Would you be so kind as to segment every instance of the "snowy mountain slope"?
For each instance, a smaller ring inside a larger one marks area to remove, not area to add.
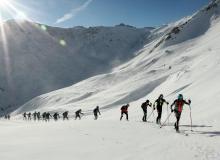
[[[66,88],[40,96],[27,103],[16,112],[20,113],[27,111],[36,109],[45,110],[73,110],[76,108],[81,107],[87,110],[91,106],[99,105],[103,108],[117,107],[125,103],[140,100],[146,96],[155,99],[161,91],[163,93],[170,99],[174,99],[177,93],[181,91],[190,94],[189,96],[194,97],[196,103],[196,98],[200,99],[194,91],[197,88],[204,88],[205,79],[210,79],[208,83],[218,81],[218,78],[209,78],[214,75],[218,75],[219,55],[218,56],[219,49],[218,45],[219,41],[219,34],[218,36],[220,22],[219,15],[219,5],[207,11],[202,10],[193,16],[195,20],[191,20],[191,23],[186,24],[188,29],[182,29],[180,34],[175,34],[176,38],[168,40],[167,44],[160,47],[152,53],[149,51],[155,46],[157,39],[143,48],[137,56],[128,62],[114,69],[112,73],[96,76],[88,79]],[[186,23],[186,17],[183,20],[168,26],[167,32],[180,25]],[[202,20],[207,28],[203,29],[207,31],[202,34],[197,28]],[[186,40],[184,35],[191,35],[192,32],[195,36],[192,39]],[[155,34],[157,34],[161,31],[157,29],[156,31],[151,31]],[[175,41],[175,39],[182,39],[181,43]],[[211,91],[218,94],[218,89]],[[186,92],[188,89],[192,92]],[[193,29],[189,29],[191,25]],[[217,103],[216,101],[211,103]],[[206,25],[208,23],[211,25]]]
[[[92,27],[88,28],[78,27],[66,29],[56,28],[25,21],[18,21],[10,20],[3,24],[7,42],[3,41],[5,36],[1,36],[0,41],[0,78],[1,82],[0,87],[4,88],[5,92],[1,94],[1,107],[6,108],[10,111],[34,97],[44,93],[71,85],[79,81],[101,73],[110,71],[113,66],[117,66],[133,57],[136,50],[142,46],[146,38],[150,33],[151,28],[147,28],[139,29],[124,25],[120,25],[113,27]],[[4,44],[7,43],[8,53],[4,51]]]
[[[196,38],[202,35],[206,32],[219,16],[219,9],[218,4],[219,6],[219,0],[213,0],[210,4],[202,9],[191,16],[186,17],[174,23],[170,24],[166,27],[165,26],[162,30],[158,30],[161,32],[166,32],[159,41],[154,47],[151,51],[151,52],[158,47],[161,48],[173,45],[178,44],[191,39]]]
[[[147,97],[153,102],[161,92],[164,94],[170,103],[175,99],[178,93],[183,93],[187,98],[191,98],[193,102],[194,122],[197,124],[212,125],[214,130],[218,130],[216,122],[220,120],[218,114],[220,110],[218,106],[219,101],[220,91],[217,86],[219,81],[219,70],[220,58],[218,54],[220,50],[219,46],[220,34],[219,36],[220,20],[217,13],[215,19],[209,18],[205,20],[210,22],[211,24],[205,33],[197,37],[181,43],[161,48],[151,53],[149,52],[155,44],[155,42],[150,43],[143,48],[137,56],[128,62],[114,69],[112,73],[96,76],[88,79],[69,87],[37,97],[27,103],[16,111],[15,114],[19,114],[24,112],[37,110],[42,111],[60,111],[68,110],[72,112],[81,107],[87,114],[92,114],[91,110],[95,105],[100,105],[105,114],[105,119],[118,119],[119,107],[124,104],[131,102],[131,119],[140,119],[141,113],[140,105]],[[185,113],[182,118],[185,123],[189,123],[189,117],[185,115],[190,112],[187,108]],[[167,116],[164,114],[163,119]],[[176,36],[182,36],[180,34]]]

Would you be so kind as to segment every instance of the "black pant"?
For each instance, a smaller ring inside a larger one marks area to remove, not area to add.
[[[75,115],[75,121],[77,118],[81,119],[81,116],[78,114]]]
[[[147,120],[147,110],[143,110],[144,114],[144,115],[142,119],[145,123]]]
[[[126,117],[127,121],[128,119],[128,112],[121,112],[121,116],[120,119],[121,121],[124,114],[126,115]]]
[[[157,107],[158,117],[157,115],[156,123],[159,124],[161,123],[162,109],[162,107]]]
[[[97,120],[98,118],[98,114],[96,113],[94,113],[94,117],[96,118],[93,119]]]
[[[181,112],[177,111],[173,111],[175,112],[176,119],[175,128],[178,132],[179,128],[179,121],[181,117]]]
[[[69,117],[65,116],[64,115],[63,120],[68,120],[68,118]]]

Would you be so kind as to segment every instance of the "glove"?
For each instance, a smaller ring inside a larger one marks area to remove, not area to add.
[[[172,110],[171,108],[171,112],[174,112],[173,108]]]
[[[191,104],[191,100],[188,100],[188,103]]]
[[[167,102],[167,105],[169,105],[169,102]]]

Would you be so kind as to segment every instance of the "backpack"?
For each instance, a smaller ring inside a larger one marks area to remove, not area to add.
[[[143,110],[146,109],[146,103],[142,103],[141,107]]]
[[[127,107],[123,106],[122,105],[121,110],[125,110],[126,108]]]

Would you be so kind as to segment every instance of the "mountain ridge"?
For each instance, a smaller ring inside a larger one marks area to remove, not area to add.
[[[135,56],[135,51],[142,47],[144,44],[145,38],[150,34],[150,30],[133,28],[125,26],[115,27],[99,27],[80,29],[75,28],[67,29],[52,27],[27,21],[20,21],[10,20],[3,24],[6,39],[0,38],[0,58],[1,56],[0,71],[1,86],[6,91],[1,94],[2,99],[1,104],[2,108],[8,108],[8,112],[21,105],[32,98],[41,94],[65,87],[82,80],[98,74],[110,71],[113,66],[116,66],[126,61]],[[7,52],[6,54],[4,46],[7,46]]]

